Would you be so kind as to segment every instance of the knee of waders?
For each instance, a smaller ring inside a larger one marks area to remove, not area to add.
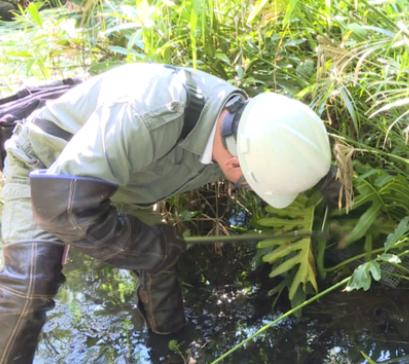
[[[54,296],[57,292],[60,285],[66,279],[62,273],[62,260],[64,248],[62,244],[39,242],[21,242],[5,246],[3,251],[4,257],[4,267],[2,272],[0,272],[0,284],[12,293],[22,296],[30,296],[33,298],[45,298]]]

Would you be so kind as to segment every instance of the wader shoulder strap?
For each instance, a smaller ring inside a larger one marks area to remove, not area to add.
[[[186,70],[182,70],[186,73],[186,80],[185,87],[187,95],[187,100],[184,115],[184,124],[180,136],[179,141],[183,141],[186,137],[194,127],[199,119],[202,111],[206,102],[206,100],[202,92],[194,80],[190,71]]]
[[[192,75],[191,71],[183,68],[171,65],[165,65],[166,68],[172,69],[175,73],[182,72],[185,74],[186,78],[184,85],[186,92],[186,103],[184,113],[184,120],[183,127],[176,145],[185,139],[190,132],[194,127],[199,119],[206,102],[206,99],[203,94],[201,89],[199,88]]]

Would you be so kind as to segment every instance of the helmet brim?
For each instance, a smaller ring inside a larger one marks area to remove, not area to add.
[[[299,194],[290,194],[284,195],[286,194],[275,195],[271,194],[265,195],[267,194],[260,194],[259,196],[266,202],[270,205],[275,208],[279,208],[280,209],[288,207],[296,198]]]

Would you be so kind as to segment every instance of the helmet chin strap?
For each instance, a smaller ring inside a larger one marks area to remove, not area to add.
[[[239,96],[234,96],[226,103],[225,107],[226,113],[223,120],[222,127],[222,139],[225,147],[233,156],[237,156],[236,140],[236,136],[239,122],[241,115],[248,101]]]

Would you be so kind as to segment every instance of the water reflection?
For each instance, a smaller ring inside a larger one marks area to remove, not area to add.
[[[271,302],[264,292],[250,285],[241,268],[233,258],[211,256],[212,252],[206,251],[202,255],[194,254],[197,260],[187,268],[183,275],[187,314],[191,325],[175,337],[162,337],[149,334],[146,329],[141,330],[135,311],[135,279],[129,272],[110,268],[76,253],[64,270],[68,280],[58,294],[56,307],[49,315],[34,363],[182,363],[207,363],[256,331],[265,323],[277,316],[279,312],[271,313]],[[382,288],[369,293],[345,294],[336,294],[307,309],[302,319],[287,319],[227,359],[224,363],[329,364],[366,363],[361,351],[380,363],[409,363],[409,333],[408,326],[409,306],[409,291],[403,289],[385,292]],[[171,338],[173,347],[173,351],[168,350]]]

